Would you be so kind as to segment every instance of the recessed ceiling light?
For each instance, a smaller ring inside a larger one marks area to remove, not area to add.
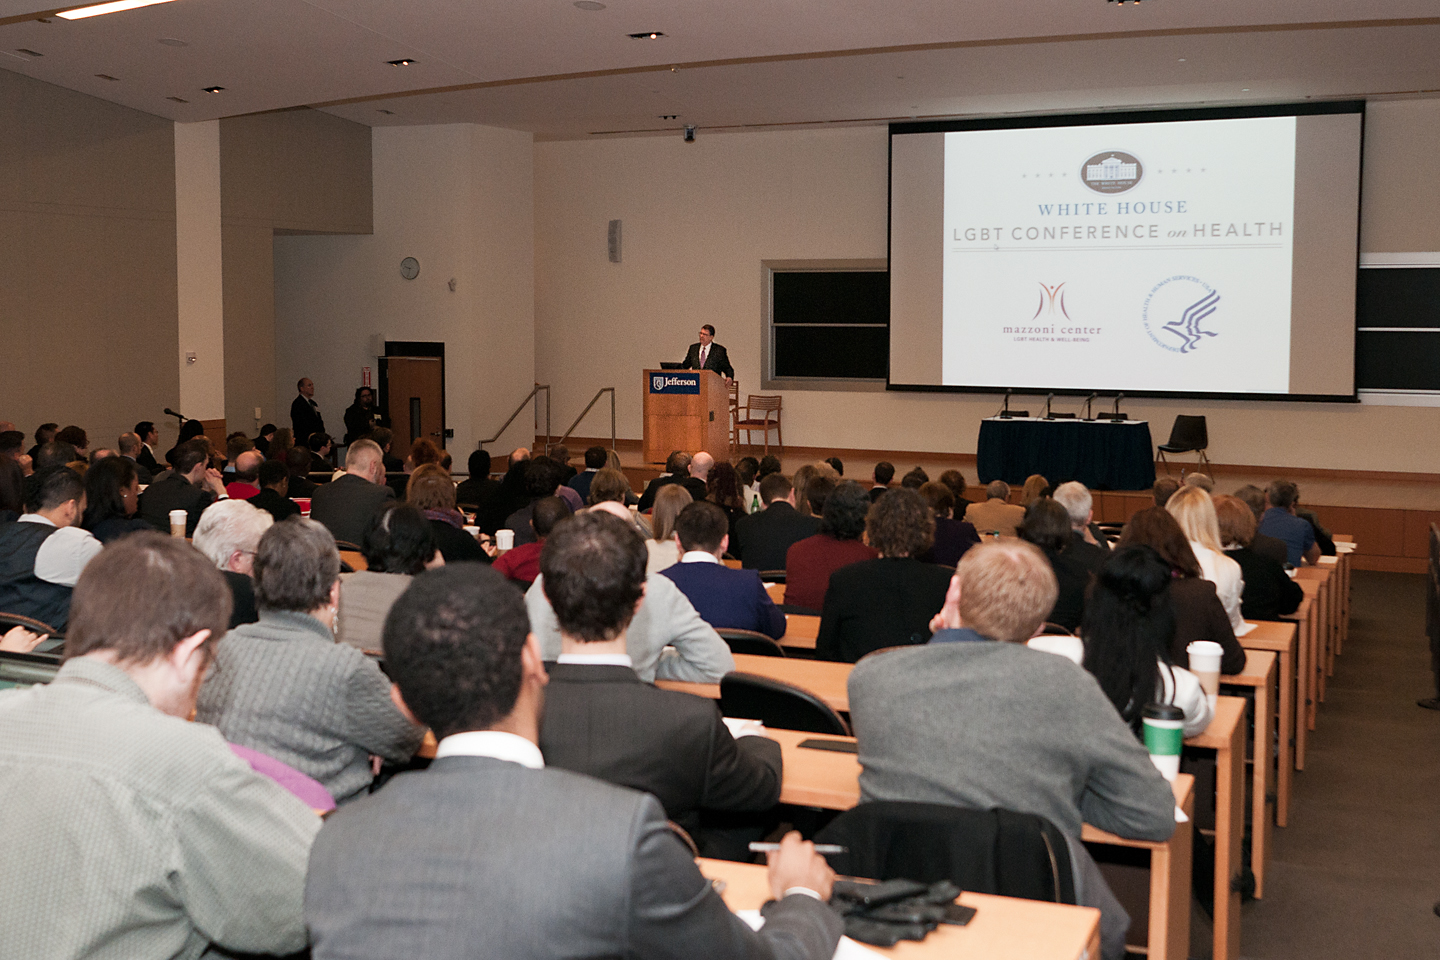
[[[1181,57],[1182,58],[1178,58],[1178,62],[1186,62],[1187,58]]]
[[[109,81],[117,81],[118,83],[119,78],[106,74],[101,73],[93,75],[98,78]]]
[[[31,58],[39,58],[44,57],[42,53],[26,48],[17,48],[16,52]]]
[[[172,0],[112,0],[114,1],[81,7],[57,13],[59,17],[70,20],[80,19],[124,11],[161,3],[172,2]]]
[[[574,6],[580,10],[593,12],[605,9],[606,4],[602,3],[597,0],[576,0]]]
[[[217,94],[225,89],[223,86],[209,86],[211,87],[202,88],[206,93]]]
[[[1250,88],[1242,88],[1242,92],[1249,92],[1250,90]]]
[[[388,64],[397,67],[413,65],[416,61],[410,58],[402,58],[395,60],[387,61]]]
[[[187,41],[175,38],[160,38],[157,42],[163,45],[174,47],[184,47],[189,45]]]
[[[678,119],[678,115],[672,114],[670,115],[659,115],[659,119],[666,120],[673,120]]]
[[[178,103],[188,103],[189,101],[183,98],[178,97],[174,96],[170,96],[165,99]]]
[[[386,115],[393,115],[394,111],[388,109],[381,108],[377,109],[378,113]]]
[[[666,34],[656,31],[649,32],[634,33],[627,35],[633,39],[646,39],[651,40],[663,38]]]

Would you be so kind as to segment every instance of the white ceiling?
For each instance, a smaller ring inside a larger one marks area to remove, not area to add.
[[[1163,105],[1440,93],[1440,0],[1371,0],[1357,21],[1353,5],[1333,0],[1157,0],[1122,6],[1102,0],[682,0],[606,0],[606,9],[588,13],[567,0],[184,0],[80,21],[32,17],[55,9],[55,0],[0,0],[0,67],[167,118],[190,121],[308,105],[370,125],[469,122],[528,130],[547,140],[673,131],[688,123],[705,129],[879,122],[899,118]],[[631,40],[628,32],[664,31],[660,40]],[[416,63],[396,68],[385,61],[409,57]]]

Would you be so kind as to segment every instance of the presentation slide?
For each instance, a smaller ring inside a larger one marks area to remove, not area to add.
[[[1350,114],[1343,129],[1320,118],[1283,115],[932,131],[909,137],[892,136],[892,383],[967,389],[1232,395],[1353,395],[1353,331],[1360,118]],[[1343,164],[1319,155],[1338,141],[1344,143]],[[1327,356],[1316,367],[1316,335],[1324,337]]]

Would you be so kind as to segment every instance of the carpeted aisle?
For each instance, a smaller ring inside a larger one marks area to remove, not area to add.
[[[1353,576],[1351,635],[1339,659],[1308,748],[1306,771],[1296,774],[1290,826],[1276,830],[1265,899],[1244,905],[1242,916],[1242,956],[1251,960],[1354,960],[1358,958],[1440,958],[1440,920],[1431,909],[1440,898],[1440,713],[1418,709],[1416,699],[1434,694],[1424,630],[1423,576],[1356,571]]]

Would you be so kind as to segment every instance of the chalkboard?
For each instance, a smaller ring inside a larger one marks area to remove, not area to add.
[[[777,378],[836,378],[885,380],[888,372],[889,274],[885,271],[836,270],[788,271],[774,270],[771,275],[771,293],[773,341],[773,376]]]
[[[1359,389],[1382,390],[1440,390],[1440,267],[1371,267],[1359,270],[1357,285],[1356,385]]]

